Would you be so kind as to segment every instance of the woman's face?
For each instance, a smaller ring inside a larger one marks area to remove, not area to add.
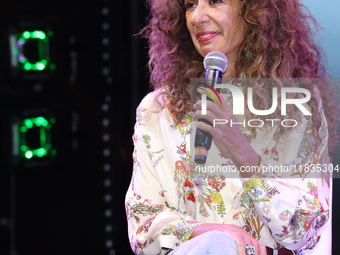
[[[229,63],[236,60],[239,48],[244,38],[245,22],[240,13],[241,5],[240,0],[185,0],[184,2],[186,9],[186,24],[195,47],[201,56],[204,57],[211,51],[219,51],[223,53],[227,56]]]

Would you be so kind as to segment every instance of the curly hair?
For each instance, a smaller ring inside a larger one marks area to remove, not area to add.
[[[316,134],[321,124],[321,114],[318,110],[318,102],[321,98],[328,123],[329,135],[329,149],[334,151],[337,135],[338,111],[333,95],[326,80],[326,74],[321,53],[315,41],[315,34],[319,28],[317,21],[313,18],[305,7],[296,0],[241,0],[241,14],[246,24],[246,30],[239,56],[235,63],[236,77],[259,78],[318,78],[317,89],[322,93],[317,93],[313,88],[314,84],[306,82],[298,86],[308,88],[311,93],[312,97],[308,104],[311,108],[313,119],[313,129]],[[186,26],[184,0],[146,0],[151,13],[147,25],[141,30],[140,34],[147,38],[149,43],[149,58],[150,82],[153,87],[159,91],[159,96],[171,95],[172,99],[169,106],[171,111],[175,113],[179,122],[190,109],[190,78],[203,76],[205,71],[202,64],[203,58],[195,49]],[[267,91],[272,91],[269,84],[257,84],[253,89],[253,104],[256,109],[267,109],[271,98]],[[287,109],[289,116],[296,116],[295,110],[291,107]],[[246,57],[247,52],[252,52],[252,58]],[[252,117],[252,113],[247,112],[248,117]],[[278,87],[282,86],[279,82]],[[283,128],[280,133],[284,132]]]

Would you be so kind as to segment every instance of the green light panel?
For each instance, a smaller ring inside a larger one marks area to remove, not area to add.
[[[29,160],[35,158],[42,158],[48,156],[55,156],[57,152],[52,146],[52,135],[51,131],[52,125],[56,122],[55,118],[50,118],[48,121],[45,117],[40,116],[32,118],[29,118],[19,121],[14,124],[15,137],[14,138],[14,155],[19,156],[25,159]]]
[[[11,62],[12,66],[18,69],[26,71],[42,71],[48,69],[52,70],[55,69],[55,64],[51,63],[50,56],[49,42],[51,37],[53,36],[53,32],[49,31],[46,33],[42,31],[38,30],[32,31],[26,31],[10,36],[10,42],[12,53]]]

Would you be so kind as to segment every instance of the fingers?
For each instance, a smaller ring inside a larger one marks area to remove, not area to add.
[[[244,251],[246,254],[246,244],[252,245],[250,246],[254,247],[254,254],[259,255],[267,255],[266,246],[260,243],[254,239],[253,238],[250,240],[248,240],[248,244],[247,241],[244,247]]]
[[[215,105],[219,108],[222,109],[223,112],[226,112],[231,115],[232,114],[232,110],[228,103],[224,100],[224,98],[219,95],[216,91],[212,91],[211,89],[207,88],[198,88],[198,92],[201,94],[206,94],[208,98],[209,98],[213,101],[208,100],[206,101],[214,104],[210,104],[210,106]],[[202,100],[198,100],[198,101],[195,105],[199,106],[200,109]]]
[[[228,120],[226,121],[234,120],[234,117],[231,112],[231,108],[230,107],[225,110],[221,108],[215,104],[211,101],[207,100],[206,109],[206,113],[204,114],[203,115],[202,102],[201,100],[194,105],[194,109],[196,110],[193,116],[193,119],[196,120],[201,119],[205,119],[211,122],[212,124],[214,119],[219,119]]]
[[[259,253],[257,254],[262,255],[267,255],[267,251],[266,246],[258,242],[258,247],[259,245],[258,250],[259,248]]]
[[[237,242],[236,242],[239,255],[255,254],[256,255],[267,255],[266,246],[258,242],[254,239],[252,238],[248,238],[244,236],[242,238],[238,238]],[[250,253],[253,250],[254,253]],[[249,253],[247,253],[247,249],[248,251]]]
[[[254,249],[254,254],[257,255],[267,255],[266,246],[262,244],[255,239],[247,232],[241,228],[237,226],[231,225],[225,226],[227,227],[222,226],[219,230],[219,231],[228,233],[229,235],[233,237],[236,243],[238,252],[239,255],[247,255],[247,247],[250,252],[253,247]]]
[[[241,238],[240,238],[236,241],[238,252],[239,255],[244,255],[246,254],[245,249],[246,241],[245,243],[245,238],[243,237]]]
[[[201,95],[205,94],[216,104],[221,107],[223,104],[224,100],[214,89],[214,91],[209,88],[205,88],[205,87],[203,88],[198,88],[197,90]]]

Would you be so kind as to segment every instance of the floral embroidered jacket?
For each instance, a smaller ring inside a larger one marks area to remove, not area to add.
[[[227,174],[199,176],[192,175],[194,164],[190,157],[190,136],[195,130],[190,129],[190,118],[188,114],[177,126],[174,121],[174,117],[167,108],[160,110],[156,101],[156,92],[152,92],[145,97],[137,109],[135,132],[133,136],[134,146],[133,160],[134,164],[133,175],[126,197],[126,207],[130,244],[135,254],[161,254],[162,247],[173,249],[188,240],[195,227],[203,223],[216,223],[235,224],[244,229],[260,242],[271,248],[285,247],[291,250],[312,249],[319,240],[321,231],[325,226],[329,216],[330,177],[326,170],[312,175],[305,172],[310,168],[320,167],[327,170],[329,162],[327,143],[328,138],[327,123],[324,115],[319,131],[320,141],[317,142],[312,134],[310,118],[303,118],[300,124],[281,137],[278,144],[272,139],[278,125],[268,128],[258,128],[255,139],[247,128],[240,125],[242,131],[261,158],[262,167],[279,166],[299,166],[300,172],[289,172],[289,178],[282,178],[279,173],[270,173],[259,176],[255,175],[249,179],[239,178],[228,178]],[[213,158],[211,162],[218,162],[221,166],[232,165],[231,160],[211,151],[217,150],[213,143],[208,159]],[[221,91],[223,97],[230,101],[230,95],[226,92]]]

